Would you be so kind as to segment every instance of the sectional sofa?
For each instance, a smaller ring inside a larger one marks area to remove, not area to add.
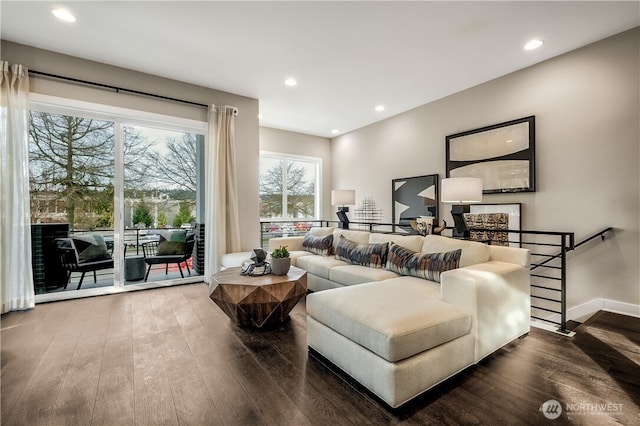
[[[529,253],[526,249],[496,246],[438,236],[396,235],[327,228],[314,228],[304,237],[272,238],[269,243],[270,251],[285,244],[291,253],[293,264],[306,270],[309,290],[314,291],[307,296],[307,339],[311,354],[327,360],[352,377],[392,408],[399,407],[437,384],[470,366],[529,331],[530,301]]]

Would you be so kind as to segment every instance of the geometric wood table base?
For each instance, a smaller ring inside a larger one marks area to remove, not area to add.
[[[241,275],[241,267],[229,268],[212,275],[209,292],[209,296],[237,326],[261,328],[284,322],[293,308],[306,293],[307,289],[307,276],[304,270],[291,266],[289,273],[283,276],[270,275],[252,276]]]

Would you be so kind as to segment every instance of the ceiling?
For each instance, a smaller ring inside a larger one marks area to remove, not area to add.
[[[154,1],[132,2],[71,1],[41,2],[3,0],[0,4],[2,39],[259,99],[262,126],[327,137],[353,130],[640,25],[639,2],[577,2],[523,2],[418,2],[274,2]],[[64,5],[78,20],[71,24],[57,20],[51,13],[52,7]],[[545,44],[537,50],[525,51],[522,46],[533,37],[543,40]],[[291,76],[297,80],[297,87],[288,87],[283,82]],[[374,111],[376,105],[384,105],[384,111]]]

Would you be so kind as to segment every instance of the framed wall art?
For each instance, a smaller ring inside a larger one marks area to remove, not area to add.
[[[474,177],[483,179],[483,193],[490,193],[531,192],[535,191],[535,115],[518,119],[481,128],[446,136],[446,177]]]
[[[470,213],[464,213],[465,222],[470,231],[470,239],[487,240],[493,245],[520,247],[521,243],[520,233],[507,231],[517,231],[521,229],[521,203],[514,203],[510,204],[470,204]],[[480,228],[483,230],[472,230],[475,228]]]
[[[435,220],[438,216],[438,196],[439,178],[438,174],[427,175],[407,178],[392,179],[392,211],[393,223],[407,226],[402,229],[410,230],[411,221],[426,216],[431,216]]]

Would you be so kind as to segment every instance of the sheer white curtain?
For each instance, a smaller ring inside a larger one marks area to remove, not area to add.
[[[28,106],[29,82],[27,69],[19,65],[11,65],[7,62],[0,60],[0,241],[0,297],[2,313],[14,310],[28,309],[35,307],[33,279],[31,269],[31,234],[30,225],[28,127]]]
[[[205,169],[206,173],[205,188],[206,193],[205,220],[205,280],[209,282],[209,276],[220,270],[220,258],[222,254],[241,251],[236,173],[234,130],[236,108],[229,106],[223,106],[211,105],[209,109],[208,122],[208,138],[205,148]]]

